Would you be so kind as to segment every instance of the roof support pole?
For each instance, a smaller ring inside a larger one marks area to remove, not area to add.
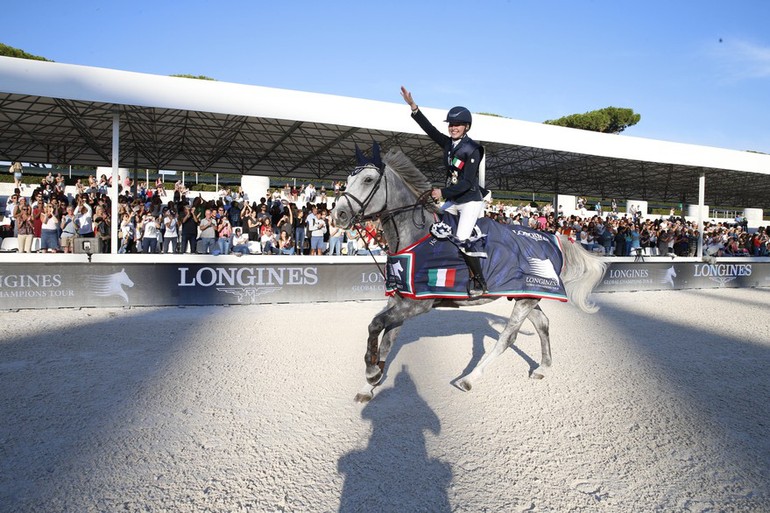
[[[120,225],[120,221],[118,217],[118,200],[120,184],[119,168],[120,140],[120,114],[118,110],[113,111],[112,138],[112,187],[109,187],[111,207],[110,217],[111,221],[110,230],[112,244],[110,246],[110,255],[117,255],[118,245],[119,240],[118,235],[118,229]]]
[[[137,197],[138,177],[138,153],[136,150],[134,153],[134,163],[132,171],[132,179],[131,192],[131,196],[135,198]]]
[[[699,233],[697,245],[697,251],[696,255],[698,259],[702,259],[703,255],[704,217],[703,211],[705,202],[705,174],[702,169],[699,179],[698,213],[697,219],[698,225],[698,233]]]

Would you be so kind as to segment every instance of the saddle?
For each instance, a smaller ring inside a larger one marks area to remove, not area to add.
[[[559,239],[552,234],[517,225],[503,225],[487,217],[478,219],[475,240],[472,244],[472,251],[485,254],[481,261],[489,292],[485,297],[531,298],[552,299],[568,301],[560,275],[563,267],[563,258]],[[445,236],[446,228],[439,230],[431,229],[440,236],[431,233],[398,253],[388,253],[386,276],[386,295],[396,294],[413,299],[469,299],[467,287],[469,276],[467,265],[461,256],[456,240]],[[444,213],[439,221],[450,227],[453,234],[456,230],[458,217]]]

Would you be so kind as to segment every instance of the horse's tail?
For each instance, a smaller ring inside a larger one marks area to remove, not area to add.
[[[568,298],[579,308],[587,313],[595,313],[599,308],[588,298],[593,290],[601,281],[605,273],[606,263],[599,257],[585,250],[580,244],[569,241],[567,236],[559,235],[562,247],[565,263],[561,277],[564,283]]]

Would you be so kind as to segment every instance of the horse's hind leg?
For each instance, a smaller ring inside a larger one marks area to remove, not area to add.
[[[552,362],[549,333],[549,320],[538,304],[530,313],[529,318],[539,336],[541,343],[541,360],[539,366],[531,370],[530,377],[534,379],[540,379],[544,378],[548,369],[550,369]]]
[[[486,353],[478,364],[470,374],[459,381],[459,386],[465,390],[471,390],[476,381],[481,377],[486,367],[499,356],[511,345],[515,342],[516,336],[522,324],[528,317],[533,309],[537,306],[539,299],[520,299],[516,301],[513,311],[505,328],[500,335],[493,349]]]

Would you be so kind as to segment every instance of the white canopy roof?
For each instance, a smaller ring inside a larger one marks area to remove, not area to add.
[[[386,150],[394,146],[403,149],[426,175],[437,183],[444,181],[439,149],[418,129],[405,104],[384,102],[239,84],[153,75],[57,63],[0,57],[0,158],[28,162],[103,166],[111,164],[113,114],[120,114],[120,167],[267,175],[278,179],[323,180],[343,179],[354,166],[354,145],[367,150],[375,140]],[[490,116],[474,115],[472,136],[487,147],[487,185],[497,189],[697,203],[698,176],[707,174],[706,204],[770,208],[770,155],[584,131]],[[441,126],[446,110],[420,107],[437,126]]]

